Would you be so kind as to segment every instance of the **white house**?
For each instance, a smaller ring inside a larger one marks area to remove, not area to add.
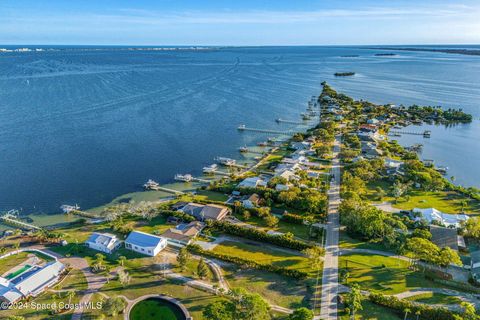
[[[240,188],[245,187],[243,188],[248,188],[265,187],[267,184],[267,182],[261,178],[259,177],[250,177],[245,179],[238,184],[239,189]]]
[[[415,221],[424,220],[430,224],[435,221],[447,227],[460,228],[462,223],[463,223],[470,218],[464,214],[452,214],[444,213],[434,208],[430,208],[424,209],[414,208],[412,211],[413,214],[417,213],[419,215],[415,217]]]
[[[127,249],[151,256],[155,256],[162,250],[167,246],[167,239],[165,238],[153,235],[139,231],[132,231],[129,235],[125,241],[125,246]]]
[[[36,266],[31,267],[28,271],[22,273],[10,279],[7,279],[0,277],[0,301],[4,302],[13,303],[23,298],[31,296],[36,296],[38,295],[48,288],[51,287],[59,281],[61,275],[65,269],[65,265],[58,261],[53,261],[42,267]]]
[[[91,234],[91,235],[85,243],[88,247],[95,250],[104,252],[110,254],[115,250],[121,245],[121,241],[114,235],[109,233],[99,233],[95,232]]]

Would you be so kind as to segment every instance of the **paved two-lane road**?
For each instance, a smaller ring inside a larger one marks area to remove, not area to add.
[[[338,281],[338,262],[339,250],[338,246],[339,240],[339,230],[340,226],[338,209],[340,202],[340,165],[339,156],[341,136],[336,136],[334,147],[334,157],[332,161],[332,173],[333,177],[328,194],[329,199],[327,225],[326,229],[325,256],[323,269],[321,303],[321,309],[320,316],[315,319],[330,320],[337,320],[337,297],[339,284]]]

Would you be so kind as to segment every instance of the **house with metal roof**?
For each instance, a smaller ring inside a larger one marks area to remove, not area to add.
[[[196,203],[190,203],[186,205],[186,206],[179,210],[180,211],[193,216],[200,221],[210,220],[214,220],[218,221],[223,219],[230,212],[228,208],[224,206],[209,204],[205,205]]]
[[[65,268],[64,264],[58,261],[53,261],[42,267],[35,266],[29,270],[11,279],[7,279],[0,277],[0,301],[11,303],[19,301],[21,299],[31,296],[37,296],[45,290],[58,282],[62,273],[64,272]]]
[[[85,243],[88,247],[95,250],[104,252],[110,254],[115,250],[121,245],[121,241],[115,235],[108,233],[101,233],[93,232]]]
[[[132,231],[129,235],[125,241],[125,246],[127,249],[151,256],[155,256],[162,250],[167,246],[167,239],[165,238],[139,231]]]
[[[188,245],[201,231],[204,228],[205,224],[198,221],[194,221],[187,224],[178,224],[175,228],[171,228],[162,234],[162,237],[166,238],[169,244],[173,245],[180,246]]]

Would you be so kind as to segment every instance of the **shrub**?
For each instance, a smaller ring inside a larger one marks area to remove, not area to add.
[[[279,246],[301,251],[312,247],[313,245],[306,243],[302,241],[291,238],[284,235],[270,235],[263,231],[253,228],[244,227],[233,224],[226,222],[214,221],[210,226],[217,231],[229,234],[254,240],[261,242],[265,242]]]

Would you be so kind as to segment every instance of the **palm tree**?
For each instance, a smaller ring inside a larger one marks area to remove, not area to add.
[[[66,297],[68,298],[69,304],[71,304],[71,300],[74,298],[76,294],[74,290],[70,290],[72,291],[68,291]]]
[[[421,313],[420,310],[418,310],[415,312],[416,318],[416,320],[419,320],[419,317]]]
[[[408,319],[407,318],[408,313],[412,312],[411,311],[409,308],[405,308],[404,311],[405,313],[404,320]]]
[[[118,258],[118,262],[121,267],[124,267],[124,264],[127,259],[125,256],[121,256]]]

